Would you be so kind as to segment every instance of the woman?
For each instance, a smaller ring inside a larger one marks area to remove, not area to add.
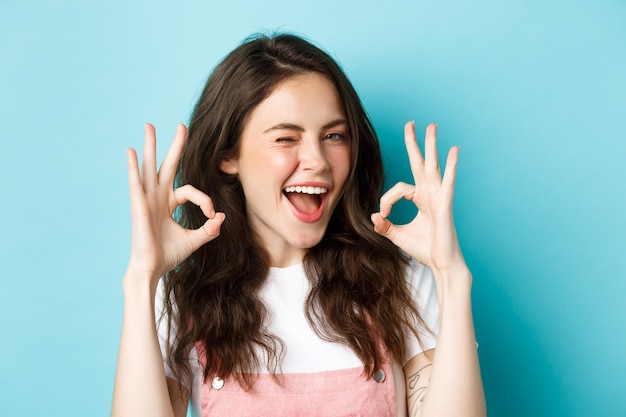
[[[113,416],[184,416],[190,398],[197,415],[342,415],[485,416],[485,407],[475,342],[470,302],[471,276],[459,248],[452,216],[452,202],[458,148],[451,148],[442,179],[437,161],[435,124],[427,126],[424,159],[416,141],[414,123],[405,125],[405,138],[415,185],[398,183],[380,198],[383,176],[378,140],[354,90],[339,66],[324,51],[293,35],[251,38],[228,55],[211,75],[193,113],[188,133],[181,124],[159,172],[156,167],[154,127],[146,125],[143,163],[140,172],[135,151],[128,152],[133,232],[131,257],[123,283],[125,311],[113,403]],[[403,198],[413,201],[420,211],[408,225],[393,225],[387,218],[394,203]],[[165,313],[155,328],[154,308]],[[179,206],[178,224],[171,217]]]

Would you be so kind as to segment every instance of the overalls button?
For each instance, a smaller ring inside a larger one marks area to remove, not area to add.
[[[218,390],[220,390],[224,385],[224,380],[221,378],[217,376],[212,380],[212,381],[211,385],[213,389]]]
[[[384,371],[381,369],[380,369],[373,373],[373,378],[377,383],[381,383],[384,382],[386,376]]]

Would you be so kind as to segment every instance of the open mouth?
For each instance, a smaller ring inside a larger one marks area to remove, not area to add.
[[[284,189],[283,193],[295,209],[296,209],[302,213],[310,215],[316,213],[322,205],[323,201],[329,190],[323,187],[305,186],[291,186]]]

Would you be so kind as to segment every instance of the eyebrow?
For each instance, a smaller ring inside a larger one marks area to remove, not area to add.
[[[265,130],[263,133],[266,134],[275,130],[292,130],[300,132],[304,132],[306,130],[301,126],[290,123],[280,123]],[[321,128],[326,129],[332,128],[344,124],[348,124],[347,120],[343,119],[335,119],[335,120],[328,122]]]

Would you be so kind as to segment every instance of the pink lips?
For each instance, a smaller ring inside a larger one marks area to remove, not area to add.
[[[328,199],[328,195],[330,191],[330,187],[326,184],[322,183],[314,183],[308,182],[307,183],[297,184],[290,185],[292,186],[300,185],[298,186],[317,187],[324,188],[328,190],[328,192],[319,195],[321,202],[319,208],[315,212],[311,213],[305,213],[301,211],[290,202],[288,198],[285,198],[295,216],[299,220],[304,223],[314,223],[319,221],[323,216]]]

